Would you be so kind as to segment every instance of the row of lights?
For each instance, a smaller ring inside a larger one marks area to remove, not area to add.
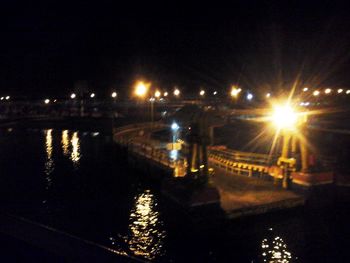
[[[112,92],[111,95],[111,97],[115,99],[116,97],[117,99],[117,94],[118,96],[117,92]],[[71,93],[70,98],[72,99],[74,99],[78,96],[75,93]],[[48,98],[44,100],[44,102],[45,104],[49,104],[50,102],[50,98],[49,100]],[[91,93],[90,96],[90,98],[94,98],[96,95],[95,93]],[[58,101],[55,98],[54,102]]]
[[[3,100],[9,100],[10,98],[10,96],[3,96],[0,98],[1,102]]]
[[[142,81],[140,81],[136,84],[135,88],[134,93],[136,97],[144,98],[146,96],[151,85],[150,83],[146,83]],[[242,90],[241,88],[232,87],[231,92],[231,96],[237,98],[239,94]],[[176,97],[180,96],[181,91],[177,88],[175,88],[172,94]],[[154,97],[156,98],[160,98],[163,94],[158,90],[157,89],[154,93]],[[199,96],[204,97],[206,93],[207,92],[203,89],[202,88],[199,92]],[[247,100],[252,100],[254,96],[253,95],[253,94],[249,92],[246,96]],[[166,97],[168,96],[168,92],[164,92],[163,96]],[[218,94],[218,92],[214,90],[213,94],[214,96]],[[267,97],[271,97],[269,92]]]
[[[321,95],[321,91],[317,90],[314,90],[312,93],[313,96],[317,96]],[[325,94],[330,94],[334,91],[332,89],[328,88],[327,87],[324,91]],[[344,93],[344,90],[340,88],[338,89],[337,90],[337,94],[341,94]],[[303,92],[308,92],[309,90],[309,88],[305,87],[304,89],[303,87]],[[350,89],[349,89],[345,91],[345,94],[349,95],[350,93]]]

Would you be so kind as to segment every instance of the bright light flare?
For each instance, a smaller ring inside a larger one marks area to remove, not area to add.
[[[272,116],[272,120],[275,126],[279,129],[293,129],[295,126],[297,122],[297,115],[293,109],[290,105],[285,105],[283,106],[275,106],[273,115]]]
[[[326,93],[324,94],[329,94],[333,91],[329,88],[328,88],[327,89],[326,88],[324,92]]]
[[[248,93],[246,97],[247,99],[247,100],[251,101],[253,98],[253,94],[252,93]]]
[[[235,97],[239,97],[238,96],[241,91],[241,88],[232,87],[231,92],[231,96],[237,98]]]
[[[155,97],[158,98],[161,96],[161,92],[157,90],[155,93]]]
[[[168,96],[168,92],[164,92],[164,97],[167,97]]]
[[[271,93],[267,93],[266,96],[266,98],[270,98],[271,97]]]
[[[150,83],[145,83],[142,81],[140,81],[136,84],[135,89],[135,95],[139,97],[144,97],[146,94],[150,86]]]
[[[180,94],[180,90],[179,89],[175,89],[174,91],[174,95],[177,96],[181,95]]]
[[[171,126],[171,128],[173,131],[177,131],[180,127],[179,126],[176,122],[173,122]]]
[[[321,91],[316,90],[313,92],[313,96],[319,96],[320,92]]]

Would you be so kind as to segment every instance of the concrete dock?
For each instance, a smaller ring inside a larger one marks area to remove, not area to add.
[[[257,178],[240,175],[235,175],[231,173],[227,173],[224,169],[215,167],[215,174],[212,178],[213,184],[218,189],[220,196],[220,205],[229,219],[243,216],[261,214],[272,211],[304,205],[305,200],[303,196],[295,194],[291,191],[279,188],[273,185],[273,182],[267,181]]]

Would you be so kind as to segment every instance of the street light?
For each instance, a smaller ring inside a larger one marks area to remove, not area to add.
[[[158,90],[156,90],[155,95],[156,98],[159,98],[161,96],[161,92]]]
[[[201,94],[199,95],[203,97],[205,94],[205,90],[201,90],[199,94]]]
[[[302,123],[306,121],[306,118],[303,119],[299,118],[300,114],[296,113],[292,107],[288,102],[283,105],[277,105],[274,107],[274,111],[271,117],[272,123],[276,127],[277,131],[277,135],[281,133],[283,140],[281,156],[278,159],[277,164],[282,168],[283,172],[283,178],[282,182],[283,188],[289,188],[290,171],[293,171],[295,166],[296,161],[294,157],[295,156],[289,157],[289,151],[290,143],[292,146],[292,152],[295,152],[296,143],[296,131],[297,125],[301,125]],[[301,143],[301,151],[303,151],[303,156],[307,156],[305,145]],[[278,180],[276,175],[275,180],[275,184],[277,184]],[[306,115],[303,116],[306,117]]]
[[[346,94],[350,94],[350,90],[348,90],[347,89]]]
[[[270,98],[271,96],[270,92],[269,94],[268,92],[266,95],[266,98]]]
[[[313,92],[313,96],[319,96],[320,92],[321,91],[316,90]]]
[[[176,88],[173,93],[177,98],[180,94],[180,90],[177,88]]]
[[[240,92],[242,91],[241,88],[238,88],[234,86],[231,88],[231,93],[230,93],[232,97],[237,98]]]
[[[45,99],[44,102],[45,104],[49,104],[50,103],[50,99]]]
[[[327,89],[326,88],[324,92],[326,93],[324,94],[329,94],[333,91],[329,88],[328,88]]]
[[[90,98],[94,98],[95,97],[95,93],[91,93],[90,96]]]
[[[338,89],[337,92],[339,94],[343,92],[343,89]]]
[[[214,91],[213,94],[214,96],[217,95],[217,91]]]
[[[117,92],[112,92],[111,96],[112,98],[116,98],[117,96]]]
[[[141,98],[145,96],[147,93],[150,86],[150,83],[144,83],[143,81],[139,81],[136,85],[135,87],[135,91],[134,92],[136,96]]]
[[[164,92],[164,97],[167,97],[168,96],[168,92]]]
[[[304,87],[303,90],[303,92],[307,92],[308,91],[308,87]]]
[[[76,98],[76,94],[74,93],[73,92],[70,96],[71,99],[75,99]]]
[[[8,100],[10,99],[10,96],[6,96],[5,99]]]
[[[253,98],[253,94],[252,93],[248,93],[246,97],[247,99],[247,100],[251,101]]]
[[[279,129],[293,129],[295,126],[297,120],[297,116],[294,111],[292,107],[287,104],[286,105],[280,106],[279,105],[275,106],[273,116],[272,114],[272,119],[275,126]]]

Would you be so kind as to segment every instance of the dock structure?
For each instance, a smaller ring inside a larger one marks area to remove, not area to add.
[[[171,176],[165,176],[162,191],[165,195],[176,201],[187,209],[192,210],[201,207],[217,204],[224,213],[226,218],[235,218],[248,215],[260,214],[275,210],[280,210],[303,205],[305,201],[304,197],[293,192],[274,185],[272,180],[262,180],[264,176],[269,176],[271,158],[266,155],[258,154],[252,155],[248,153],[229,150],[223,147],[208,147],[208,158],[209,170],[214,171],[209,177],[207,186],[193,188],[193,183],[189,183],[187,174],[188,170],[188,165],[186,153],[180,153],[176,159],[171,157],[171,150],[166,147],[167,143],[156,140],[151,138],[151,133],[158,130],[169,128],[167,125],[159,123],[155,124],[146,123],[126,126],[114,130],[114,140],[117,144],[127,148],[129,154],[138,157],[137,162],[146,162],[147,164],[164,171]]]

